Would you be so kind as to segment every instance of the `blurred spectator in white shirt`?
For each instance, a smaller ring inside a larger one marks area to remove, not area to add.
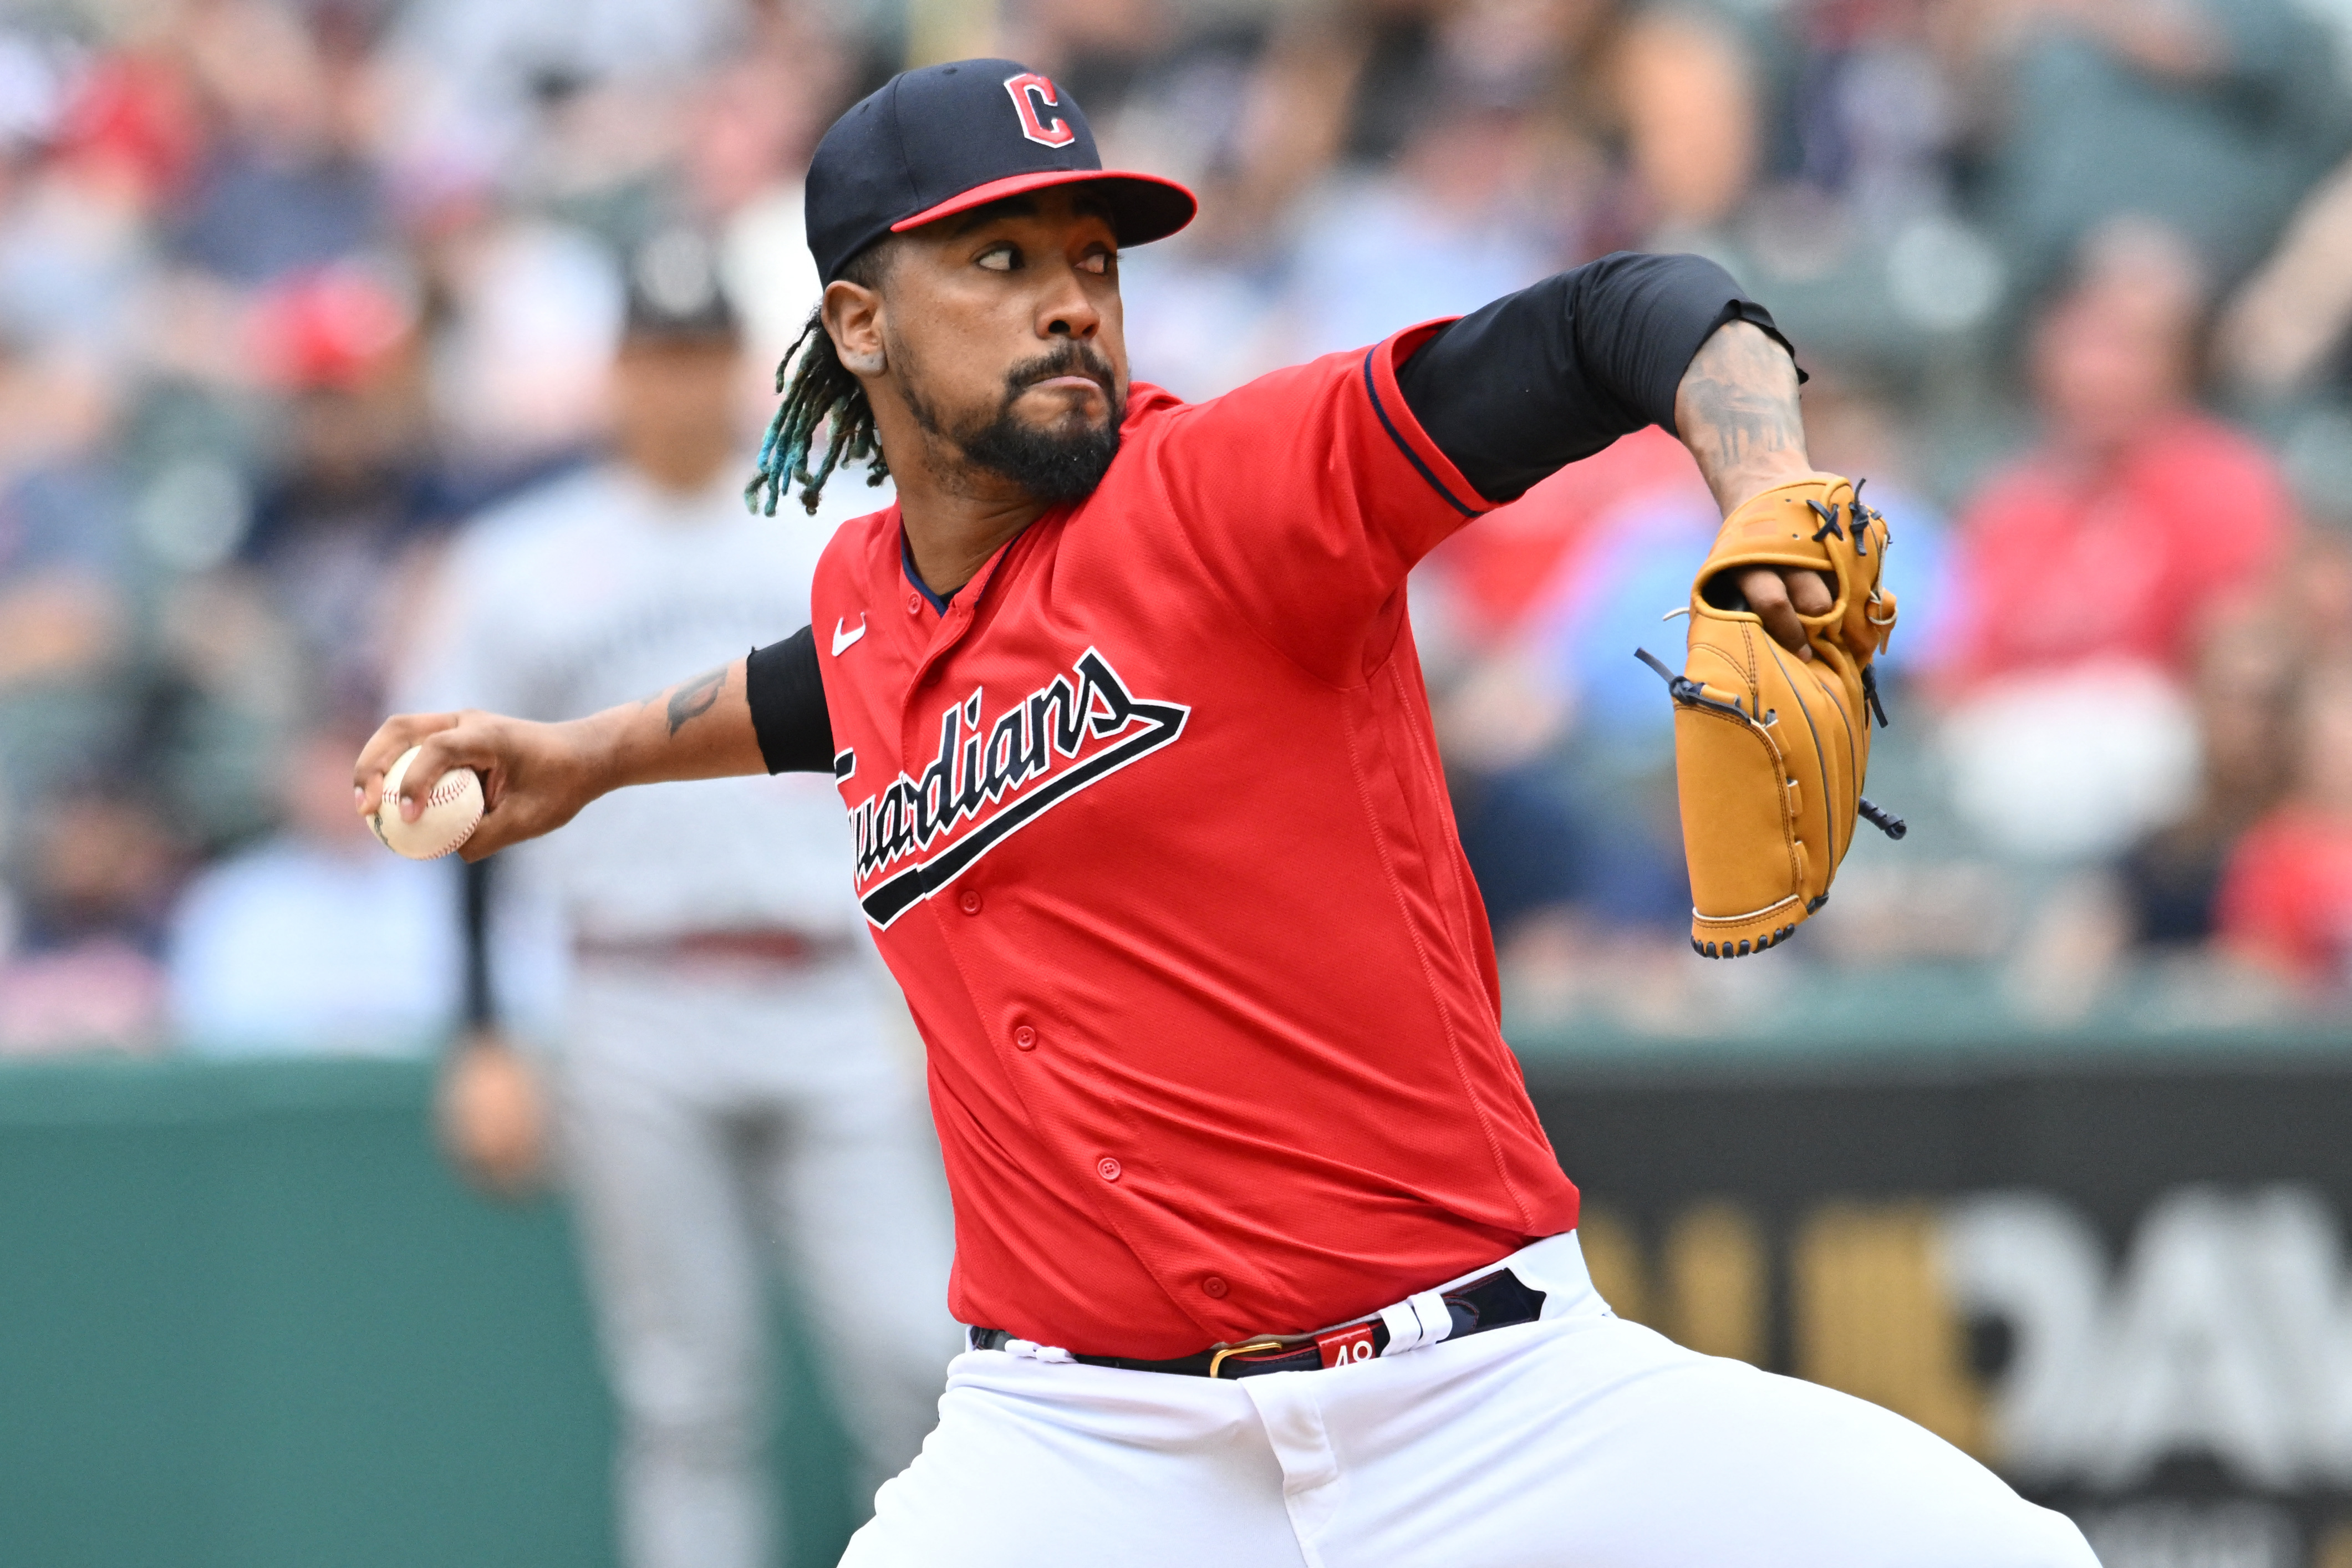
[[[205,868],[188,887],[173,916],[169,950],[171,1012],[188,1048],[210,1056],[319,1054],[421,1054],[437,1045],[457,1012],[464,958],[454,916],[456,864],[451,859],[420,866],[387,853],[352,810],[350,771],[365,728],[328,724],[312,729],[295,741],[278,773],[284,826],[268,841]]]

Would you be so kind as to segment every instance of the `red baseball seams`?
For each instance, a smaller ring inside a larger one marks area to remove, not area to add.
[[[1095,495],[1033,524],[938,614],[874,616],[856,647],[821,661],[845,800],[858,826],[857,892],[929,1045],[930,1088],[959,1222],[951,1307],[960,1318],[1083,1352],[1163,1358],[1263,1332],[1297,1332],[1360,1316],[1574,1225],[1577,1207],[1499,1033],[1492,946],[1444,794],[1402,590],[1411,565],[1479,508],[1475,492],[1415,425],[1394,384],[1393,362],[1426,328],[1276,374],[1202,405],[1134,387],[1120,455]],[[846,622],[908,598],[896,509],[845,526],[827,549],[814,590],[817,623]]]

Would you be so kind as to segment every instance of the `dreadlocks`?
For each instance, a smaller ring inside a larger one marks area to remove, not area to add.
[[[877,440],[873,411],[857,379],[841,363],[834,342],[824,328],[820,305],[778,365],[775,386],[783,398],[766,432],[755,471],[743,494],[748,507],[773,517],[785,484],[797,484],[803,507],[813,516],[817,511],[824,486],[845,458],[868,464],[868,485],[880,486],[889,474]],[[820,464],[811,472],[821,429],[826,436]]]

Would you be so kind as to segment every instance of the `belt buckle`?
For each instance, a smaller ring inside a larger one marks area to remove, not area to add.
[[[1238,1354],[1285,1348],[1286,1342],[1283,1338],[1275,1336],[1264,1336],[1237,1343],[1213,1348],[1207,1375],[1212,1380],[1219,1380],[1221,1366],[1227,1358]]]

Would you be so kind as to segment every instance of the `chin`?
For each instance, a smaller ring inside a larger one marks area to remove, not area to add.
[[[1020,400],[1030,407],[1016,406],[1015,416],[1022,424],[1045,435],[1074,435],[1102,429],[1109,423],[1110,400],[1098,392],[1091,394],[1064,393],[1049,394],[1042,401],[1033,396]]]
[[[1033,497],[1050,501],[1075,500],[1091,492],[1106,473],[1119,447],[1119,429],[1114,419],[1075,413],[1049,422],[1033,422],[1009,414],[963,444],[966,458],[979,467],[1009,478]]]
[[[1088,406],[1061,409],[1034,418],[1015,415],[1010,422],[1029,438],[1044,442],[1079,442],[1099,437],[1112,427],[1108,409],[1097,403]]]
[[[1035,427],[1040,435],[1055,439],[1078,439],[1101,434],[1111,427],[1108,411],[1090,411],[1074,413],[1044,422]]]

